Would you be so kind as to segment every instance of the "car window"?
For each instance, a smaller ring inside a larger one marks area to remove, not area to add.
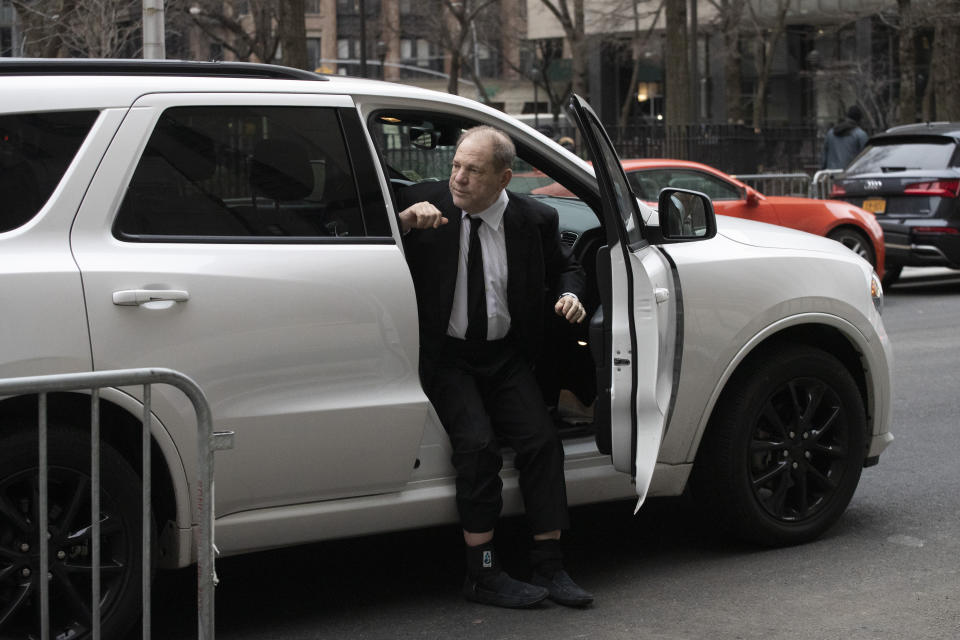
[[[846,174],[867,173],[874,173],[920,169],[930,169],[937,170],[957,165],[957,160],[955,156],[956,144],[949,138],[933,136],[899,136],[890,138],[882,138],[870,141],[861,153],[846,170]]]
[[[664,168],[666,169],[651,169],[631,171],[627,173],[628,179],[637,196],[644,200],[656,201],[661,189],[668,187],[687,189],[702,192],[714,200],[734,200],[743,199],[743,195],[738,187],[721,179],[697,170]]]
[[[391,178],[396,181],[418,182],[429,181],[448,181],[456,145],[461,132],[478,123],[441,114],[430,114],[403,112],[391,112],[375,115],[370,122],[370,131],[376,145],[381,153]]]
[[[368,123],[371,136],[380,152],[388,175],[397,189],[405,184],[427,181],[448,181],[457,142],[462,132],[481,123],[474,120],[449,114],[399,110],[374,113]],[[551,163],[535,150],[517,143],[517,155],[512,165],[513,177],[507,189],[515,193],[573,196],[562,184],[570,181],[551,169]]]
[[[0,116],[0,226],[0,233],[14,229],[24,224],[36,215],[52,194],[91,128],[98,115],[98,111],[73,111],[17,114]]]
[[[268,241],[324,239],[350,239],[390,235],[378,183],[368,177],[360,190],[344,139],[341,117],[336,108],[228,106],[174,107],[163,112],[148,142],[129,185],[115,224],[116,236],[128,240]]]

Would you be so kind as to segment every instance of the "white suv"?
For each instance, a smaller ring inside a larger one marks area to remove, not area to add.
[[[679,495],[689,488],[720,525],[765,545],[812,540],[841,516],[865,467],[890,443],[890,349],[881,320],[882,292],[870,265],[836,242],[788,229],[715,216],[706,196],[665,189],[658,213],[633,198],[615,152],[592,111],[578,98],[570,103],[592,166],[517,121],[477,102],[406,86],[244,64],[68,60],[0,61],[0,377],[156,366],[182,371],[200,384],[210,401],[216,428],[236,432],[235,448],[216,457],[216,540],[223,554],[456,521],[450,447],[418,379],[418,311],[396,219],[397,194],[412,182],[447,179],[453,143],[463,129],[481,122],[503,128],[517,143],[514,190],[530,191],[545,181],[558,181],[579,198],[544,198],[561,213],[561,236],[588,270],[590,322],[580,328],[552,327],[545,359],[537,368],[563,437],[571,505],[630,497]],[[27,635],[36,624],[36,400],[13,396],[0,400],[0,635]],[[107,389],[101,395],[104,445],[103,556],[104,637],[112,637],[137,617],[139,489],[139,389]],[[50,545],[54,626],[68,638],[88,633],[89,621],[68,603],[71,594],[89,590],[84,444],[90,403],[74,393],[49,397],[51,477]],[[195,478],[195,424],[190,407],[176,390],[159,387],[153,394],[153,502],[161,568],[193,562],[190,490]],[[506,513],[523,510],[510,461],[502,471]]]

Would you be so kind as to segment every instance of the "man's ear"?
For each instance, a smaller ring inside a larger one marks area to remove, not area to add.
[[[512,178],[512,171],[508,166],[503,172],[501,176],[500,184],[500,188],[503,189],[507,187]]]

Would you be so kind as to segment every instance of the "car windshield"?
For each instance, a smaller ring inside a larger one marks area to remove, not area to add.
[[[941,170],[955,164],[954,155],[956,144],[949,138],[926,136],[924,137],[907,137],[883,138],[869,142],[864,150],[851,164],[846,170],[846,174],[891,172],[913,170]]]

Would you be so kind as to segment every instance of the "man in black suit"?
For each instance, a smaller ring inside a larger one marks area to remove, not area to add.
[[[532,371],[549,309],[572,323],[582,322],[587,314],[578,298],[584,287],[584,272],[559,239],[557,211],[527,197],[507,192],[515,150],[510,138],[495,128],[484,126],[467,130],[458,142],[449,183],[423,183],[402,190],[400,219],[405,251],[414,281],[420,315],[422,383],[450,438],[457,475],[457,505],[466,545],[468,573],[463,594],[473,601],[508,607],[529,607],[548,597],[562,604],[584,607],[593,597],[574,583],[563,569],[559,538],[568,523],[562,446]],[[502,508],[500,443],[513,447],[527,517],[534,535],[531,557],[533,584],[515,580],[500,569],[493,548],[494,527]]]

